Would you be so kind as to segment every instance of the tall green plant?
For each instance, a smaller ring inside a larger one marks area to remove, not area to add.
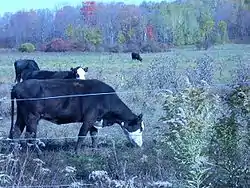
[[[163,108],[166,115],[162,119],[169,127],[169,132],[167,133],[162,141],[173,153],[174,159],[179,165],[181,168],[180,173],[183,178],[186,187],[205,187],[204,183],[210,172],[211,165],[209,161],[209,152],[208,148],[212,138],[215,121],[215,115],[218,110],[219,105],[219,96],[210,94],[209,90],[204,87],[196,88],[191,85],[188,88],[181,92],[176,94],[170,93],[166,94],[166,100]]]
[[[211,155],[211,160],[213,160],[217,167],[215,171],[217,175],[212,178],[215,180],[217,186],[240,187],[249,186],[250,176],[249,162],[250,156],[249,148],[250,144],[250,135],[249,137],[250,130],[249,126],[250,122],[250,89],[249,85],[239,85],[230,92],[226,93],[224,108],[224,114],[219,120],[218,124],[214,128],[215,132],[214,139],[212,143],[212,147],[213,155]]]

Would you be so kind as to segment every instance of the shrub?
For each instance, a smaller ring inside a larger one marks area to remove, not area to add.
[[[123,52],[127,53],[128,52],[132,52],[139,51],[139,47],[138,44],[132,42],[128,44],[124,47]]]
[[[170,91],[166,95],[166,100],[164,106],[165,116],[161,119],[169,126],[162,131],[163,138],[157,145],[164,150],[167,156],[171,156],[173,161],[172,164],[176,164],[175,170],[181,184],[187,187],[248,187],[250,182],[249,178],[250,174],[249,165],[249,129],[248,124],[250,116],[249,94],[250,90],[247,84],[234,86],[224,92],[222,96],[214,93],[212,86],[200,87],[194,86],[189,83],[190,86],[182,92],[174,93]]]
[[[21,151],[21,144],[15,144],[15,145],[12,152],[8,154],[0,153],[0,187],[23,187],[26,183],[29,185],[35,184],[40,185],[45,182],[50,175],[51,174],[51,170],[45,167],[45,162],[37,158],[30,158],[29,154],[30,150],[30,148],[28,147],[25,154],[21,157],[20,155]],[[2,146],[2,142],[0,145]]]
[[[105,50],[103,46],[100,46],[96,47],[96,52],[100,52],[101,53],[105,52]]]
[[[234,82],[237,83],[241,83],[248,82],[250,79],[250,74],[249,76],[250,69],[249,62],[242,62],[241,58],[239,57],[235,57],[238,58],[234,60],[235,64],[236,64],[236,68],[232,71],[231,72],[232,77]]]
[[[149,41],[147,42],[143,44],[142,44],[141,48],[141,52],[149,52],[153,53],[158,52],[162,52],[162,50],[158,43],[154,41]]]
[[[21,45],[18,50],[21,52],[30,52],[28,53],[33,52],[35,51],[35,46],[31,43],[25,43]]]
[[[201,49],[207,50],[211,47],[213,46],[213,41],[209,40],[210,39],[206,39],[202,41],[197,41],[196,44],[196,48],[199,50],[203,50]]]
[[[199,58],[194,61],[195,65],[195,67],[193,68],[187,68],[186,70],[187,76],[188,76],[191,83],[195,85],[197,84],[201,84],[204,80],[205,81],[209,84],[212,84],[214,80],[215,74],[214,59],[211,57],[207,55],[205,55]]]
[[[76,51],[86,51],[86,45],[80,42],[74,41],[73,40],[70,44],[71,48],[70,46],[71,50]]]
[[[96,50],[96,46],[93,44],[89,43],[88,42],[85,46],[86,51],[91,52],[95,52]]]
[[[70,49],[70,44],[62,39],[60,38],[56,38],[54,39],[50,42],[47,44],[46,45],[44,51],[47,52],[62,52],[69,51]]]
[[[184,184],[188,187],[203,187],[205,181],[211,171],[211,165],[209,159],[209,145],[213,135],[213,128],[215,124],[216,114],[219,108],[218,102],[219,97],[211,94],[206,88],[197,88],[192,86],[192,85],[183,91],[176,94],[170,93],[166,95],[166,101],[164,105],[164,110],[166,115],[162,119],[169,126],[169,130],[162,142],[165,147],[170,149],[171,153],[173,153],[173,159],[178,165],[180,176],[184,178]]]
[[[68,158],[70,163],[75,165],[76,167],[76,176],[79,177],[88,177],[89,173],[96,169],[106,169],[107,167],[106,158],[100,154],[96,154],[92,155],[88,155],[77,157],[73,156],[69,156]]]
[[[249,187],[250,181],[249,158],[250,154],[249,149],[249,127],[248,127],[250,115],[250,89],[249,85],[245,84],[239,84],[235,85],[224,94],[223,111],[222,115],[214,128],[215,131],[214,138],[211,143],[211,151],[213,152],[210,158],[217,166],[214,171],[214,173],[210,179],[214,182],[210,185],[213,187]]]
[[[83,43],[68,40],[64,40],[60,38],[55,38],[50,42],[44,45],[42,45],[41,50],[47,52],[58,52],[75,51],[85,51],[86,49],[86,45],[82,44]]]
[[[118,53],[122,51],[122,47],[119,45],[112,45],[108,46],[108,51],[114,53]]]
[[[42,44],[39,49],[40,51],[49,52],[57,52],[74,51],[84,51],[86,50],[86,46],[82,43],[74,41],[65,41],[62,39],[57,39],[59,38],[55,39],[54,39],[50,42],[46,44]]]
[[[164,43],[160,43],[159,45],[162,50],[162,51],[166,52],[164,51],[170,52],[172,47],[174,46],[169,44]]]

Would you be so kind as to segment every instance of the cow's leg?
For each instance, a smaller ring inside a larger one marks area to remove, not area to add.
[[[81,127],[79,132],[78,137],[77,143],[75,149],[75,153],[78,154],[79,150],[79,148],[81,148],[85,139],[86,136],[89,130],[89,127],[85,125],[88,125],[84,123],[83,123]]]
[[[90,133],[92,141],[92,147],[95,148],[97,147],[96,136],[98,132],[98,129],[93,126],[90,128]]]
[[[18,145],[22,143],[16,139],[19,139],[25,127],[25,122],[23,118],[20,114],[21,113],[17,113],[17,118],[13,128],[10,130],[9,137],[10,139],[15,139],[13,140],[12,140],[10,146],[9,150],[10,152],[14,152],[19,151],[21,145]]]
[[[37,126],[40,119],[40,116],[38,115],[30,114],[27,116],[26,123],[26,132],[25,137],[28,141],[29,143],[34,144],[35,148],[36,151],[39,156],[42,153],[38,145],[37,144],[35,139],[36,139],[37,130]]]
[[[15,70],[16,78],[15,76],[15,81],[16,83],[18,79],[19,71],[17,69],[16,64],[15,66]]]
[[[25,127],[25,122],[22,116],[21,115],[17,113],[17,117],[16,121],[12,130],[10,130],[9,138],[12,139],[16,139],[20,138],[21,135]]]
[[[88,132],[89,131],[90,131],[92,135],[91,136],[95,134],[96,130],[93,128],[97,119],[98,111],[94,109],[90,110],[84,113],[87,115],[85,115],[83,123],[81,127],[78,135],[78,139],[75,150],[77,154],[78,152],[79,146],[81,146],[82,145],[85,138]]]
[[[14,81],[19,82],[20,82],[22,74],[21,76],[21,74],[23,73],[19,72],[17,73],[16,74],[16,80]]]

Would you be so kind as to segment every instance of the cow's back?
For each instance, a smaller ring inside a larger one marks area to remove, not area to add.
[[[23,93],[25,93],[25,96],[30,97],[38,96],[47,97],[61,95],[59,96],[66,95],[80,95],[96,93],[106,93],[115,92],[113,88],[110,86],[101,81],[94,79],[89,80],[67,79],[47,79],[43,80],[33,79],[29,79],[17,84],[15,87],[18,92]]]
[[[24,78],[24,80],[31,79],[51,79],[56,72],[54,71],[41,70],[37,70],[37,71],[28,72],[23,76]]]
[[[106,84],[98,80],[89,80],[65,79],[54,79],[52,80],[43,80],[41,83],[45,96],[49,95],[49,93],[64,95],[80,95],[98,93],[115,92],[113,88]]]
[[[23,74],[23,78],[24,80],[33,79],[71,79],[75,78],[75,76],[72,71],[50,71],[44,70],[41,70],[37,71],[31,71],[33,72],[29,71],[25,72],[24,76]]]
[[[115,106],[121,105],[119,97],[115,93],[114,89],[108,85],[98,80],[81,80],[71,79],[67,80],[63,79],[49,79],[45,80],[32,79],[26,80],[21,83],[17,84],[14,88],[15,95],[17,99],[25,99],[32,98],[32,100],[23,101],[20,103],[22,110],[28,113],[42,114],[43,118],[50,121],[55,119],[54,123],[59,123],[81,122],[84,114],[93,112],[99,114],[97,115],[101,117],[103,113],[105,113]],[[39,99],[33,100],[35,98],[41,98]]]
[[[22,70],[24,69],[35,70],[40,70],[40,69],[35,61],[31,59],[19,59],[21,60],[16,60],[14,63],[15,68]]]
[[[40,97],[42,96],[41,89],[41,85],[36,82],[36,80],[30,80],[26,81],[20,82],[13,86],[12,91],[13,92],[15,93],[17,99],[18,98],[23,99],[23,98]]]

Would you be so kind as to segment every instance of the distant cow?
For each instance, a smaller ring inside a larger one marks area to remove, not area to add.
[[[137,60],[142,61],[142,59],[139,53],[132,52],[131,54],[132,60]]]
[[[17,60],[14,62],[15,74],[16,72],[16,77],[14,82],[20,82],[21,78],[22,79],[21,75],[24,70],[29,71],[35,71],[40,70],[40,69],[35,61],[30,59],[19,59],[21,60]]]
[[[75,68],[72,68],[68,71],[50,71],[44,70],[34,71],[24,70],[22,74],[22,76],[23,80],[34,79],[82,79],[82,80],[86,79],[85,76],[88,71],[88,67],[83,68],[79,66]]]
[[[126,106],[118,96],[112,87],[98,80],[79,80],[73,79],[65,80],[61,79],[41,80],[31,79],[19,83],[14,86],[11,91],[11,108],[12,112],[11,119],[11,127],[9,137],[11,139],[18,139],[26,126],[26,138],[36,138],[37,130],[37,126],[40,120],[43,119],[56,124],[65,124],[79,122],[83,123],[77,136],[86,136],[89,131],[92,139],[92,147],[96,146],[95,136],[98,131],[98,122],[103,127],[113,125],[115,122],[119,124],[127,136],[130,142],[140,147],[142,146],[142,134],[144,126],[141,114],[137,116]],[[75,149],[76,153],[84,141],[84,137],[79,137]],[[14,126],[14,99],[16,99],[17,109],[17,118]],[[68,95],[78,95],[76,96],[64,97]],[[54,96],[65,96],[57,98]]]

